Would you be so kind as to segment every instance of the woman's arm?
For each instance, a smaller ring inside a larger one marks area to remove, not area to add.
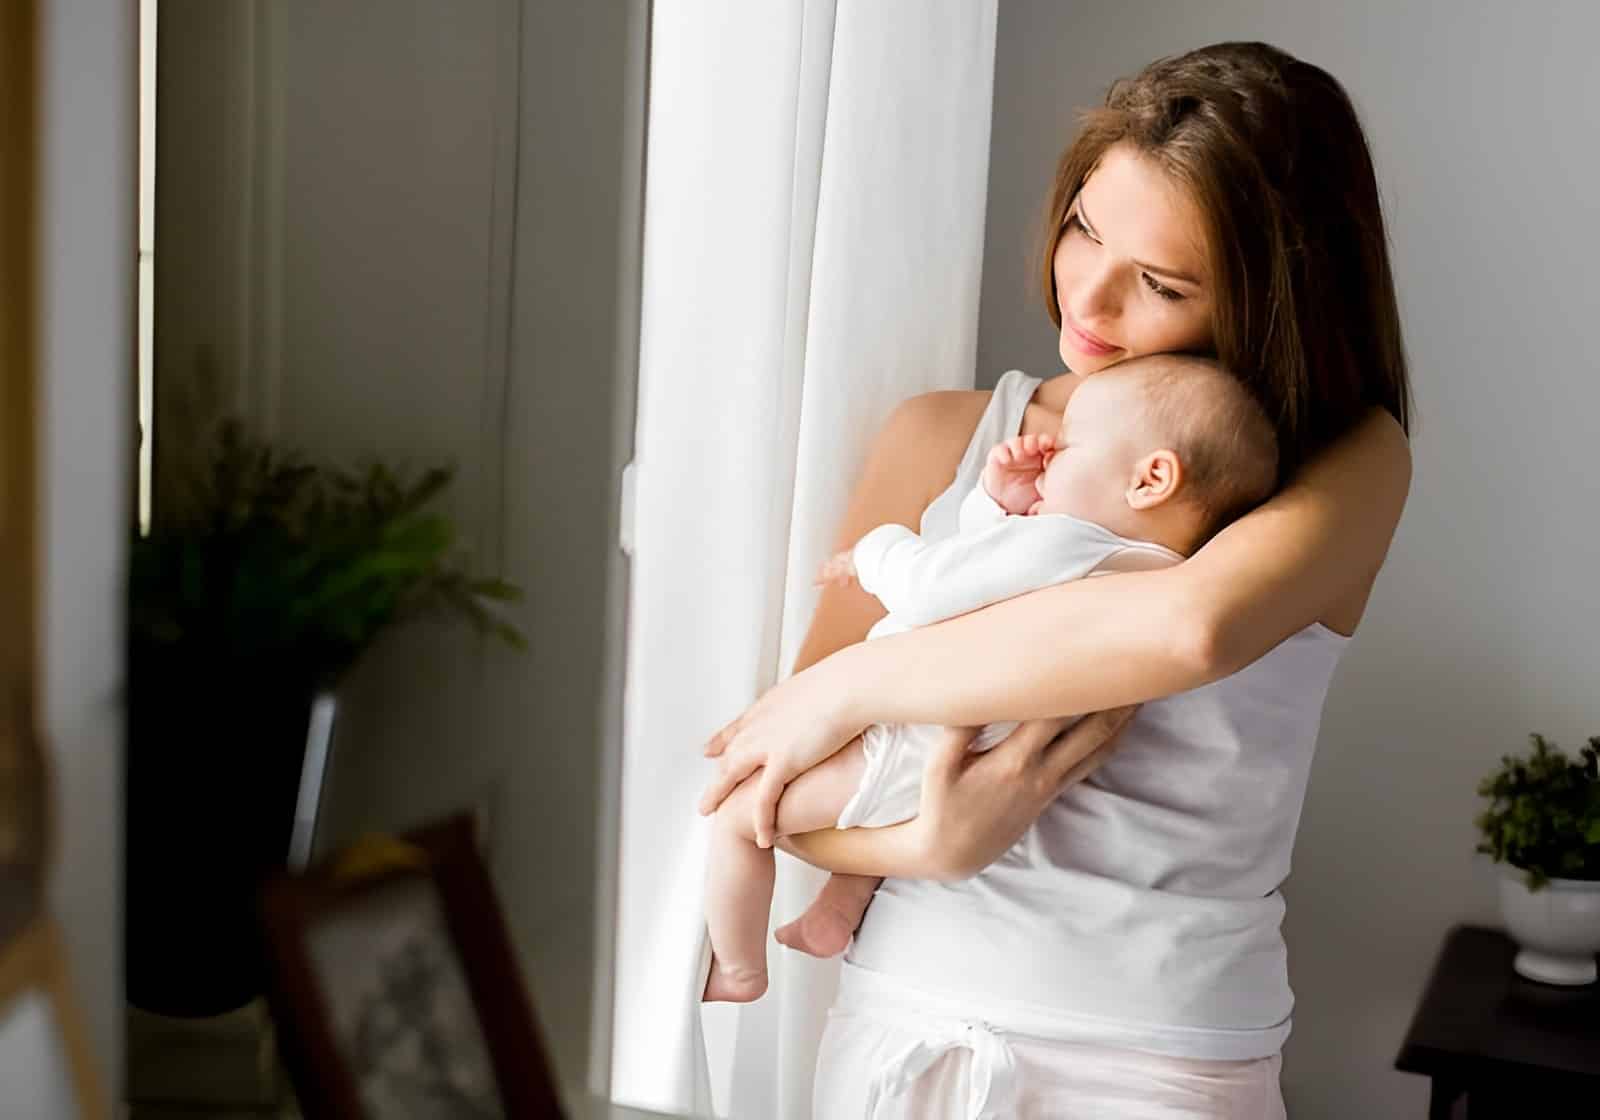
[[[833,542],[835,554],[851,548],[873,528],[888,523],[916,530],[925,507],[953,477],[988,398],[987,394],[968,391],[934,391],[917,395],[896,406],[872,442]],[[823,587],[792,669],[796,674],[845,646],[863,641],[870,627],[888,613],[879,599],[856,584],[828,584]],[[775,792],[756,798],[755,833],[763,846],[771,845],[781,784]],[[815,762],[820,762],[853,738],[854,731],[831,742],[829,749],[817,752]],[[785,784],[799,773],[784,775]]]
[[[1386,413],[1377,413],[1325,451],[1276,497],[1220,532],[1189,560],[1172,568],[1076,581],[1030,593],[945,622],[844,649],[814,669],[831,671],[847,706],[842,723],[909,722],[969,725],[1092,711],[1140,702],[1195,688],[1239,671],[1303,628],[1341,612],[1355,618],[1384,559],[1409,490],[1410,450],[1397,423]]]
[[[916,532],[924,509],[953,474],[984,405],[983,393],[941,391],[921,394],[898,404],[872,443],[834,541],[834,553],[850,549],[870,530],[881,524],[898,523]],[[844,647],[863,641],[870,627],[888,613],[879,600],[859,586],[824,585],[792,670],[797,673]]]

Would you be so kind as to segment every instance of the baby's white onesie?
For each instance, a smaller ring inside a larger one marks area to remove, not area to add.
[[[860,539],[852,551],[859,582],[888,608],[889,614],[868,630],[868,640],[938,622],[1046,586],[1113,571],[1168,566],[1184,557],[1156,543],[1126,539],[1094,523],[1064,514],[1010,515],[978,483],[961,503],[958,534],[930,544],[902,524],[879,525]],[[836,827],[881,827],[911,818],[918,810],[924,764],[942,727],[917,724],[872,724],[862,734],[867,769],[856,791],[841,813]],[[1014,721],[984,725],[969,749],[986,751],[1001,741],[1018,725]]]

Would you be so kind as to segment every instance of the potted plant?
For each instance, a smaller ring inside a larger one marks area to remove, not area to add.
[[[248,436],[238,422],[226,422],[183,484],[165,500],[147,535],[133,536],[129,566],[126,816],[126,968],[128,1000],[145,1010],[174,1015],[215,1015],[243,1005],[261,992],[263,957],[254,905],[264,875],[285,863],[312,704],[329,693],[380,633],[413,617],[443,610],[520,649],[524,638],[497,610],[521,593],[504,580],[471,577],[457,553],[452,523],[430,505],[451,481],[452,471],[437,467],[414,479],[379,463],[359,473],[310,464]]]
[[[1525,757],[1504,756],[1500,767],[1481,781],[1477,792],[1491,802],[1476,820],[1483,838],[1477,848],[1509,866],[1500,879],[1500,903],[1509,931],[1520,947],[1513,966],[1521,976],[1553,984],[1580,985],[1596,980],[1595,954],[1600,951],[1600,737],[1591,738],[1574,761],[1539,734],[1531,735],[1532,753]]]

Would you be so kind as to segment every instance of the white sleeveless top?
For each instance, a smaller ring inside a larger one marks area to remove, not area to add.
[[[1294,635],[1244,670],[1211,685],[1146,704],[1124,731],[1112,756],[1089,778],[1060,795],[1010,850],[973,879],[955,883],[888,878],[878,890],[846,959],[881,981],[956,999],[997,1028],[1193,1058],[1248,1059],[1276,1054],[1289,1033],[1292,1002],[1280,925],[1285,906],[1278,888],[1287,876],[1325,696],[1346,638],[1318,623]],[[925,538],[954,533],[959,502],[977,480],[989,446],[1016,433],[1039,380],[1013,369],[1001,377],[950,487],[927,507],[920,525]]]

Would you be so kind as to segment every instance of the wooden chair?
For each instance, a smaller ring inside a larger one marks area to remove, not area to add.
[[[38,734],[37,611],[37,415],[36,337],[39,312],[37,296],[37,185],[39,170],[39,26],[35,0],[9,0],[0,6],[0,242],[0,620],[0,825],[0,1083],[0,1112],[7,1116],[77,1114],[98,1119],[109,1115],[79,1005],[73,995],[62,934],[44,903],[51,865],[52,819],[46,757]]]

